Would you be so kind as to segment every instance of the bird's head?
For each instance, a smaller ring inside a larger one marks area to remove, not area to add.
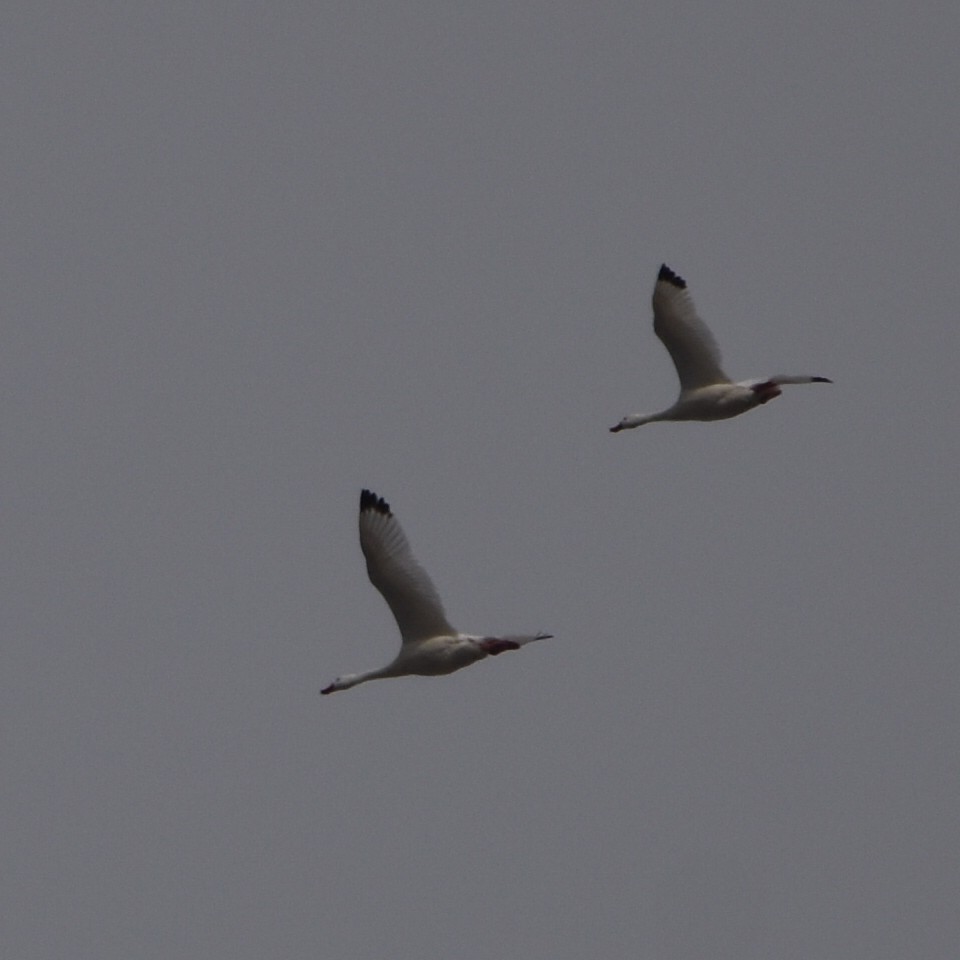
[[[359,680],[360,674],[348,674],[337,678],[330,684],[319,692],[324,695],[339,691],[348,689],[355,685]]]

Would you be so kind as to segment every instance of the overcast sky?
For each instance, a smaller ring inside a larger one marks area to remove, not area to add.
[[[0,838],[3,955],[20,960],[342,958],[346,960],[660,958],[942,960],[960,943],[960,749],[957,556],[960,140],[960,10],[955,3],[567,2],[13,3],[1,15],[3,280],[0,284],[3,525]],[[320,698],[335,675],[380,666],[396,653],[397,627],[366,577],[356,531],[362,486],[388,498],[459,628],[484,633],[550,630],[556,637],[441,679],[404,678]],[[661,261],[685,277],[736,378],[802,372],[832,377],[727,423],[654,425],[611,436],[622,415],[669,405],[676,375],[651,326],[650,294]]]

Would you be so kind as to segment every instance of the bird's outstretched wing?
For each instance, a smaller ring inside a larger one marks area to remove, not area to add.
[[[668,351],[676,368],[682,392],[714,384],[731,382],[721,367],[721,355],[713,335],[697,313],[685,281],[664,264],[660,269],[653,293],[654,330]]]
[[[404,643],[422,640],[437,636],[456,635],[457,631],[449,624],[438,594],[428,575],[415,559],[405,535],[386,501],[370,491],[362,490],[360,500],[359,529],[360,543],[366,562],[369,579],[384,597],[396,620]]]

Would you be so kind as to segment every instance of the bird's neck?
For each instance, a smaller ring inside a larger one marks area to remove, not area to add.
[[[336,690],[346,690],[366,682],[377,679],[394,676],[397,674],[392,669],[392,664],[386,667],[354,674],[348,674],[340,677],[336,682]]]

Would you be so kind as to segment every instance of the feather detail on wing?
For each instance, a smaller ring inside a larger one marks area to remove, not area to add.
[[[404,643],[422,640],[437,636],[456,635],[457,631],[449,624],[438,594],[428,575],[415,559],[401,527],[391,512],[387,502],[368,490],[363,490],[360,499],[359,532],[361,548],[365,557],[369,579],[385,599],[397,622]]]
[[[662,264],[653,294],[654,330],[668,351],[676,368],[682,392],[714,384],[731,382],[721,367],[721,354],[711,332],[697,314],[696,309],[686,287],[686,282],[666,266]]]

